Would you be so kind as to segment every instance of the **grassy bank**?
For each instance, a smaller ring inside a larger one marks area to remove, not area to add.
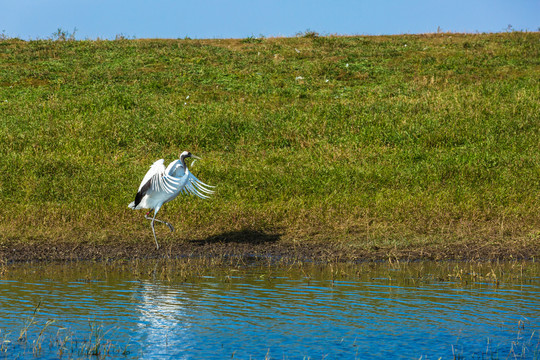
[[[536,247],[540,242],[540,33],[514,33],[477,35],[445,34],[375,37],[319,37],[312,33],[294,38],[218,40],[23,41],[10,39],[0,41],[0,238],[3,243],[37,241],[90,242],[105,243],[125,239],[152,242],[149,226],[142,213],[127,209],[148,166],[158,159],[173,160],[185,149],[204,158],[192,170],[202,181],[219,186],[212,201],[184,197],[164,206],[159,215],[176,225],[177,232],[170,234],[166,227],[157,226],[158,239],[173,242],[251,231],[280,234],[280,241],[308,241],[337,242],[366,249],[455,246],[468,242]]]

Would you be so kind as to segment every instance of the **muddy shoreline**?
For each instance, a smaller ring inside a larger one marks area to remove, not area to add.
[[[11,240],[0,242],[0,262],[4,264],[26,262],[56,262],[164,259],[193,258],[206,258],[215,260],[234,259],[263,259],[288,262],[301,261],[326,262],[348,262],[392,260],[409,261],[431,260],[438,261],[486,261],[509,260],[536,260],[540,254],[539,247],[529,242],[513,242],[489,243],[469,242],[435,244],[400,248],[391,246],[366,248],[357,244],[316,241],[300,242],[287,242],[279,240],[279,236],[265,235],[264,237],[245,239],[230,239],[219,237],[212,239],[162,242],[159,251],[152,242],[145,240],[121,240],[98,242],[81,241],[77,242],[47,241],[43,239],[32,241],[23,241]]]

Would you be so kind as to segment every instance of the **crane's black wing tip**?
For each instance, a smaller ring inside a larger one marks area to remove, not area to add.
[[[134,206],[135,207],[137,207],[142,200],[143,196],[144,197],[148,190],[151,186],[152,179],[150,179],[137,193],[135,197]]]

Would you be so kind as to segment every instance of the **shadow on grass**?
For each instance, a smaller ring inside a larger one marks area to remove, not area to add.
[[[193,240],[192,243],[201,244],[233,243],[245,243],[254,244],[275,243],[280,239],[281,235],[276,233],[268,234],[260,231],[254,230],[242,230],[238,231],[233,231],[211,236],[204,239],[198,240]]]

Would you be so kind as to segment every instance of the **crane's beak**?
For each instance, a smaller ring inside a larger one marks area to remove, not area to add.
[[[192,154],[191,157],[195,158],[196,159],[203,160],[201,158],[197,156]]]

